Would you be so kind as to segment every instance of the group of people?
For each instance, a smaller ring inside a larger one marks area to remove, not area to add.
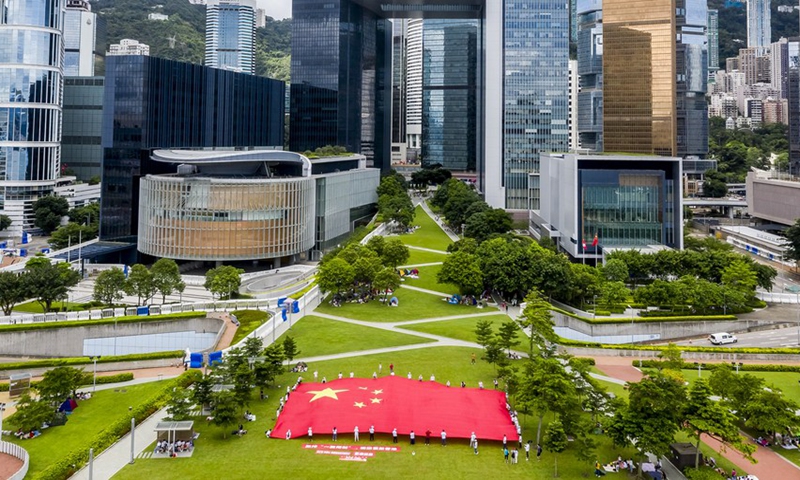
[[[294,385],[291,386],[287,386],[285,395],[279,399],[279,406],[276,412],[276,420],[284,408],[289,399],[290,393],[294,392],[297,388],[302,383],[303,379],[302,377],[298,377]],[[316,379],[317,373],[315,370],[314,375]],[[323,378],[323,384],[325,381]]]
[[[32,430],[28,432],[24,432],[20,427],[14,434],[15,437],[21,440],[26,439],[31,439],[40,436],[41,432],[37,429]]]
[[[175,456],[179,453],[190,451],[194,448],[193,440],[184,441],[182,440],[178,440],[174,442],[167,442],[167,440],[162,440],[157,442],[155,452],[162,454],[166,453],[171,456]]]
[[[781,432],[776,433],[774,439],[776,444],[780,446],[785,449],[797,449],[800,445],[800,437],[796,436],[790,431],[785,434],[779,433]]]
[[[602,464],[597,460],[595,464],[595,476],[598,477],[604,476],[608,472],[612,472],[617,473],[621,471],[628,471],[633,474],[635,468],[635,464],[632,459],[623,460],[621,456],[618,456],[617,460],[610,462],[607,464]],[[655,467],[656,470],[661,470],[661,464],[659,460]],[[666,480],[666,475],[662,472],[662,477]]]

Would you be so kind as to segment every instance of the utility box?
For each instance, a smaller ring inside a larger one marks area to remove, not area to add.
[[[670,445],[671,455],[671,461],[674,466],[682,471],[689,467],[694,467],[697,450],[696,446],[690,443],[675,443]],[[699,459],[701,466],[703,463],[703,456],[701,452]]]

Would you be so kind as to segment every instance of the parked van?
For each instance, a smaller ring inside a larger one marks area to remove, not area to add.
[[[724,332],[720,333],[710,334],[708,338],[711,344],[720,345],[734,343],[738,342],[737,336]]]

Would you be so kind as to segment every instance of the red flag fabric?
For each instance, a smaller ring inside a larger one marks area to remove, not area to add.
[[[598,245],[598,236],[596,233],[592,242],[592,246],[595,247]]]
[[[582,242],[582,246],[583,250],[586,250],[587,246],[586,242],[584,239]]]
[[[399,434],[406,435],[413,430],[419,440],[424,438],[426,430],[430,430],[433,440],[439,440],[444,429],[448,438],[470,438],[473,431],[479,439],[501,440],[505,434],[509,439],[517,439],[516,428],[507,409],[504,392],[470,388],[450,387],[431,381],[410,380],[406,378],[388,376],[375,379],[343,379],[324,383],[303,383],[291,394],[271,434],[272,438],[284,439],[289,429],[293,438],[305,437],[310,426],[315,434],[331,434],[335,426],[338,433],[353,432],[357,425],[362,436],[373,426],[378,433],[390,433],[396,428]]]

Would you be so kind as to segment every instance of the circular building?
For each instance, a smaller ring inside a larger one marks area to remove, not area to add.
[[[148,175],[141,179],[140,188],[138,250],[144,254],[178,260],[217,261],[255,260],[290,257],[306,252],[314,246],[315,181],[311,175],[311,162],[304,156],[293,152],[262,150],[249,151],[217,150],[156,150],[151,160],[175,164],[176,174]]]

